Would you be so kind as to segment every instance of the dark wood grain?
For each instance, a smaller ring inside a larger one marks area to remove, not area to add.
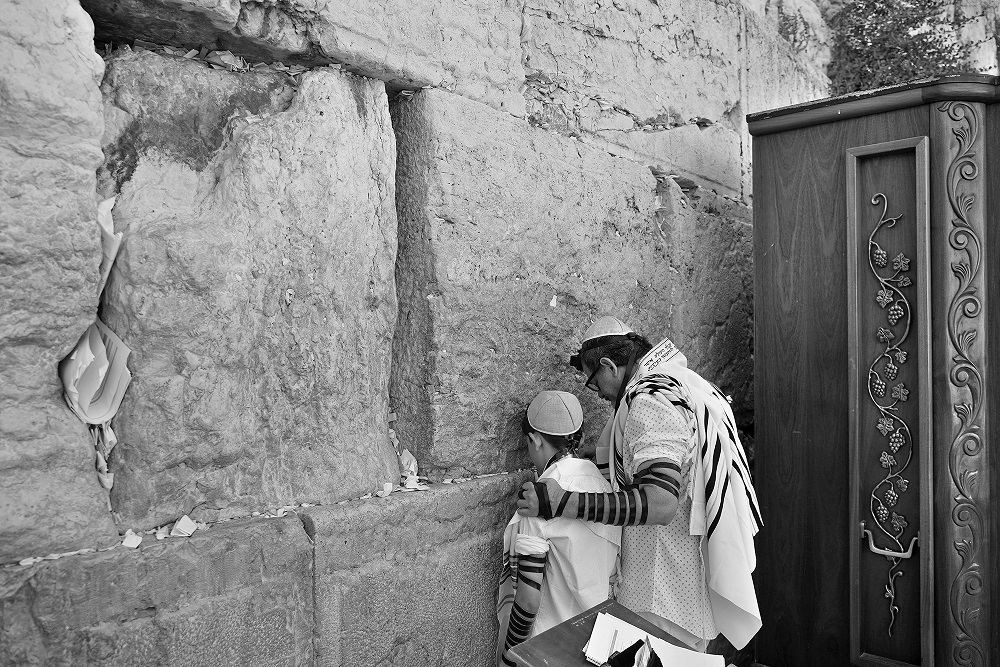
[[[851,118],[874,115],[940,101],[951,100],[990,103],[1000,101],[1000,80],[997,76],[974,74],[943,76],[874,90],[862,91],[781,108],[747,114],[748,129],[752,135],[759,136],[796,129],[829,122],[841,122]]]
[[[985,105],[960,102],[931,105],[931,142],[933,323],[935,471],[935,630],[936,664],[975,667],[993,667],[1000,658],[1000,637],[991,633],[991,595],[996,596],[996,581],[990,577],[998,554],[991,545],[990,532],[993,510],[990,505],[989,431],[986,427],[989,371],[987,358],[989,304],[986,277],[986,258],[990,256],[986,212],[992,206],[986,199],[985,137],[996,129],[985,124]]]
[[[755,423],[757,442],[757,487],[765,524],[757,540],[758,564],[756,579],[764,625],[757,639],[757,661],[772,667],[842,667],[849,663],[849,545],[848,410],[845,152],[850,147],[927,135],[927,107],[917,107],[772,134],[754,138],[755,328]]]
[[[1000,296],[1000,254],[997,250],[997,243],[1000,226],[1000,209],[994,204],[1000,201],[1000,122],[1000,105],[988,106],[986,112],[988,132],[986,139],[986,190],[987,204],[984,211],[988,247],[986,289],[988,304],[997,303]],[[1000,662],[1000,559],[996,555],[988,561],[989,581],[993,582],[990,593],[990,602],[992,613],[989,634],[994,640],[992,648],[992,660]],[[994,555],[1000,550],[1000,511],[996,510],[994,501],[1000,489],[1000,454],[995,447],[986,453],[989,457],[991,497],[989,503],[994,508],[990,515],[989,532]],[[991,385],[1000,359],[1000,336],[997,328],[1000,324],[1000,319],[994,309],[993,317],[986,317],[990,333],[985,342],[987,349],[987,356],[991,363],[987,378]],[[987,429],[992,438],[1000,431],[1000,410],[993,408],[987,416]],[[990,401],[994,391],[990,388]]]
[[[932,622],[923,605],[922,582],[932,569],[931,554],[922,541],[913,556],[893,563],[870,552],[856,527],[863,521],[872,534],[877,548],[903,552],[923,528],[922,539],[929,538],[929,509],[923,501],[933,492],[920,473],[928,466],[931,400],[929,381],[930,320],[927,299],[929,268],[926,246],[928,230],[927,207],[927,138],[922,136],[905,142],[911,146],[901,151],[897,142],[850,150],[855,173],[848,183],[848,206],[854,206],[854,219],[849,218],[848,234],[853,240],[854,284],[849,283],[850,311],[856,324],[848,339],[849,357],[854,360],[851,385],[854,425],[850,476],[853,526],[849,524],[847,540],[852,562],[852,659],[861,665],[920,665],[922,654],[931,655],[931,646],[923,646],[921,624]],[[894,321],[888,317],[888,305],[879,303],[875,297],[882,287],[875,275],[893,276],[894,257],[909,259],[905,275],[911,284],[899,287],[905,306],[902,317]],[[887,416],[910,437],[894,452],[888,437],[877,430],[880,413],[875,404],[890,406]],[[903,363],[891,358],[895,371],[890,379],[882,353],[887,345],[875,336],[879,329],[887,329],[907,356]],[[898,542],[877,528],[881,525],[894,532],[890,522],[879,520],[874,508],[881,504],[908,522]],[[883,214],[889,217],[900,216],[898,223],[882,227],[873,239],[886,254],[883,267],[871,266],[868,240]],[[905,491],[885,479],[887,472],[879,458],[890,453],[897,462],[892,468],[907,484]],[[872,389],[868,370],[872,368],[884,384],[881,393]],[[908,390],[906,401],[894,401],[891,391],[898,386]],[[894,614],[884,593],[893,591]],[[891,501],[885,496],[890,490],[895,496]]]

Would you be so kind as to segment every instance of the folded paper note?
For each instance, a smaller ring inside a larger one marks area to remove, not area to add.
[[[97,293],[99,297],[105,286],[115,259],[119,251],[123,235],[121,232],[115,233],[113,224],[112,211],[117,197],[112,197],[101,202],[98,206],[98,216],[97,221],[101,231],[102,245],[102,257],[99,272],[99,281]]]
[[[116,414],[131,378],[126,362],[131,351],[120,338],[98,319],[81,337],[76,347],[59,365],[59,373],[63,383],[65,400],[73,412],[84,422],[97,425],[106,424]]]

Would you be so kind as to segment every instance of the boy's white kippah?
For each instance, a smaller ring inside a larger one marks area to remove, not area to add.
[[[527,410],[528,423],[537,431],[544,434],[558,436],[566,436],[576,433],[581,427],[583,423],[583,412],[579,401],[576,396],[570,393],[561,391],[542,391],[530,403]]]

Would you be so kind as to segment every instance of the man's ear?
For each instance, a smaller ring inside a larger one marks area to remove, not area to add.
[[[617,377],[618,366],[609,358],[605,357],[602,357],[599,363],[609,369],[614,377]]]

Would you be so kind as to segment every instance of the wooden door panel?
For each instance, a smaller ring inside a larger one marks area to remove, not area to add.
[[[920,630],[932,624],[931,592],[932,548],[931,514],[932,406],[930,355],[929,173],[928,137],[850,148],[847,153],[848,321],[851,517],[847,538],[851,568],[851,663],[870,667],[928,665],[933,652],[932,634]]]
[[[850,663],[850,551],[860,540],[848,540],[854,520],[850,517],[847,298],[846,152],[849,147],[927,135],[927,109],[913,108],[754,138],[755,245],[755,423],[757,446],[756,483],[765,525],[757,539],[758,567],[755,575],[763,623],[757,642],[757,661],[769,667],[842,667]]]

